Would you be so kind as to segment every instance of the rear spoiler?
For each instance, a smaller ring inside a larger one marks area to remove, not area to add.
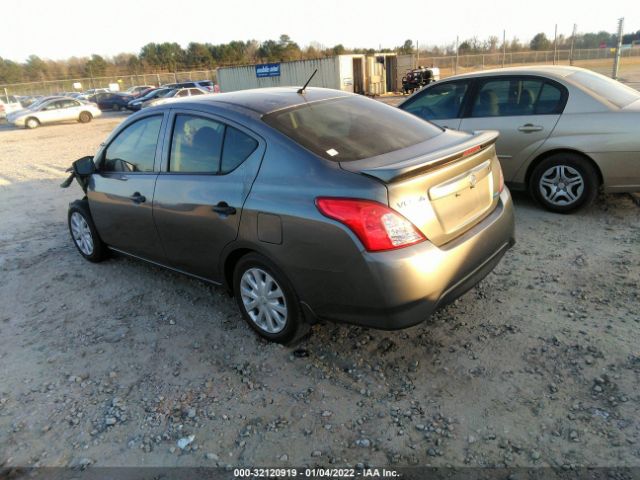
[[[394,182],[418,175],[430,170],[447,164],[455,161],[463,157],[478,153],[494,144],[499,136],[499,132],[487,130],[489,131],[474,131],[472,136],[467,140],[431,153],[395,163],[385,165],[361,170],[361,173],[374,177],[381,180],[386,183]]]

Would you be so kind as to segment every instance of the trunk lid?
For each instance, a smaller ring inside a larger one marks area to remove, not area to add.
[[[373,177],[385,183],[388,191],[389,206],[405,216],[434,244],[443,245],[470,229],[494,210],[498,203],[500,176],[500,167],[495,150],[495,143],[499,132],[491,131],[476,132],[472,134],[447,130],[443,134],[428,141],[402,150],[367,159],[340,163],[343,169]]]

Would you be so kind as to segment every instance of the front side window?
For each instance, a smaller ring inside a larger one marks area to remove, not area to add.
[[[202,95],[204,92],[199,89],[195,88],[189,90],[191,95]]]
[[[358,160],[376,156],[402,149],[424,142],[442,133],[442,129],[394,107],[359,96],[351,96],[335,99],[309,103],[267,114],[262,118],[266,123],[314,153],[325,159],[339,162]]]
[[[155,153],[163,116],[157,115],[144,118],[126,127],[108,146],[105,153],[101,171],[106,172],[153,172]]]
[[[185,97],[189,95],[189,91],[185,89],[177,92],[175,96],[178,97]]]
[[[436,84],[420,93],[400,108],[419,117],[429,120],[458,118],[465,94],[468,86],[468,82],[447,82],[449,83]]]

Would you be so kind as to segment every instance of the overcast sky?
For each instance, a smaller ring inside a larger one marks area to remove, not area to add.
[[[443,45],[474,36],[484,39],[491,35],[501,36],[505,28],[509,39],[515,37],[528,41],[541,30],[552,38],[556,22],[559,32],[569,36],[575,22],[580,33],[603,30],[615,32],[618,17],[625,17],[625,32],[640,30],[640,5],[637,0],[595,1],[532,0],[525,2],[518,0],[396,1],[354,0],[274,0],[264,1],[242,0],[230,1],[202,0],[175,1],[155,0],[148,2],[129,0],[72,1],[62,0],[3,1],[0,35],[0,57],[23,62],[31,53],[49,59],[63,59],[72,56],[87,56],[93,53],[109,56],[122,52],[138,53],[142,46],[150,42],[176,41],[184,47],[191,41],[216,43],[253,39],[260,41],[277,38],[285,32],[302,47],[314,41],[328,47],[340,43],[347,47],[396,47],[409,38],[423,45]]]

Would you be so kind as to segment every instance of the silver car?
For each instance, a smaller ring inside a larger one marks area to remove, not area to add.
[[[205,95],[211,92],[195,87],[192,88],[176,88],[161,96],[156,97],[146,101],[142,103],[141,107],[143,108],[160,105],[182,98],[192,96]]]
[[[33,104],[32,106],[9,115],[7,119],[9,123],[19,127],[25,127],[30,129],[34,129],[43,124],[74,120],[84,123],[89,123],[92,119],[101,115],[101,111],[96,105],[82,102],[71,98],[59,97],[54,98],[41,102]]]
[[[566,213],[588,204],[594,199],[600,186],[607,192],[640,192],[640,92],[602,75],[581,68],[562,66],[507,68],[460,75],[429,85],[403,102],[399,108],[444,127],[471,132],[481,130],[498,130],[500,134],[496,147],[506,181],[512,190],[526,190],[546,208],[552,211]]]

